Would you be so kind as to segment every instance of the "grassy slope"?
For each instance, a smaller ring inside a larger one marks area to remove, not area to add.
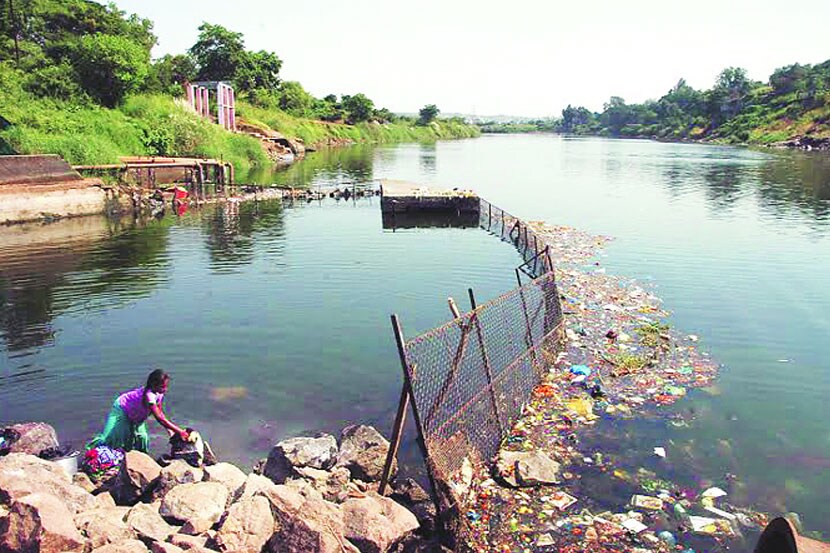
[[[239,171],[271,163],[258,140],[245,135],[230,133],[196,115],[170,97],[153,95],[133,95],[119,109],[107,109],[88,103],[34,97],[23,89],[21,74],[0,63],[0,128],[3,118],[12,125],[0,131],[0,153],[53,153],[61,155],[72,164],[97,164],[117,162],[120,155],[138,155],[203,156],[231,161]],[[350,139],[359,142],[378,142],[432,140],[443,138],[456,138],[477,135],[477,128],[451,122],[440,122],[427,127],[410,127],[402,124],[392,125],[364,124],[355,126],[330,124],[296,118],[284,113],[258,109],[242,103],[239,115],[252,117],[255,123],[275,129],[290,137],[302,138],[308,144],[326,141],[329,137]]]
[[[386,142],[431,141],[439,139],[478,137],[479,132],[477,127],[447,120],[438,120],[427,126],[418,126],[403,122],[386,124],[370,123],[362,123],[355,125],[348,125],[298,118],[278,110],[268,110],[256,107],[244,102],[238,102],[238,113],[243,119],[259,127],[265,127],[278,131],[288,137],[301,139],[308,145],[323,143],[330,139],[346,139],[359,142],[382,143]]]

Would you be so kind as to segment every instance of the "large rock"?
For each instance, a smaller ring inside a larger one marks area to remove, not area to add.
[[[328,434],[323,434],[315,438],[305,437],[293,438],[281,441],[270,452],[265,466],[263,470],[263,474],[278,484],[282,484],[289,477],[295,474],[293,470],[294,467],[308,467],[325,470],[334,465],[338,451],[337,443],[334,437]]]
[[[33,455],[39,455],[42,451],[59,447],[59,443],[56,432],[51,425],[41,422],[30,422],[12,425],[3,429],[3,433],[11,429],[18,437],[16,441],[12,442],[9,453],[23,453]]]
[[[175,528],[170,525],[163,519],[158,510],[149,504],[139,503],[130,510],[126,518],[126,524],[130,528],[141,538],[157,541],[165,541],[175,532]]]
[[[323,553],[358,553],[357,548],[344,537],[343,513],[336,504],[322,500],[304,500],[297,509],[293,511],[293,502],[296,498],[291,501],[281,504],[290,508],[282,510],[271,500],[272,510],[278,523],[279,530],[271,537],[266,545],[266,550],[275,553],[301,553],[313,551]],[[286,486],[277,486],[278,489]]]
[[[135,538],[133,531],[123,522],[128,509],[121,507],[101,508],[78,514],[74,518],[74,523],[77,528],[88,540],[92,548],[100,547],[115,542]]]
[[[138,540],[132,539],[128,539],[115,542],[92,550],[92,553],[147,553],[148,550],[144,543]]]
[[[8,504],[27,495],[34,493],[44,493],[52,495],[60,499],[69,509],[73,514],[94,508],[95,501],[93,496],[81,488],[73,484],[71,479],[65,471],[57,465],[28,454],[13,453],[0,458],[0,503]]]
[[[295,469],[302,480],[309,483],[313,489],[319,492],[324,499],[339,503],[345,500],[348,496],[348,486],[350,479],[350,472],[344,467],[335,467],[329,471],[320,470],[307,467],[302,467]],[[291,485],[297,485],[296,481],[290,480],[285,483]]]
[[[336,465],[346,467],[354,478],[370,482],[380,480],[390,445],[388,441],[373,427],[364,425],[352,425],[344,428],[341,433],[341,441],[340,450]],[[393,476],[397,470],[397,461],[394,461],[392,472]]]
[[[367,497],[345,501],[342,506],[345,531],[345,536],[364,553],[385,553],[394,545],[409,537],[419,526],[415,515],[391,499],[371,492]]]
[[[189,551],[200,551],[205,549],[209,538],[206,536],[194,536],[182,534],[174,534],[169,538],[170,543],[181,549]]]
[[[223,485],[228,489],[231,501],[241,495],[243,486],[246,481],[246,475],[237,467],[229,463],[218,463],[204,468],[204,480],[206,481],[219,483]]]
[[[9,515],[0,521],[0,552],[29,553],[41,553],[84,552],[87,542],[74,525],[72,514],[63,502],[56,497],[46,493],[33,493],[17,500],[11,506]]]
[[[151,494],[161,475],[161,467],[147,454],[134,450],[126,453],[124,460],[121,465],[117,476],[110,492],[118,504],[127,505],[133,504],[141,498]]]
[[[265,544],[275,531],[274,519],[269,502],[265,497],[258,496],[239,501],[231,506],[214,540],[219,550],[224,552],[259,553]]]
[[[192,466],[183,460],[175,460],[161,469],[158,483],[153,493],[154,497],[162,498],[172,489],[180,484],[200,482],[204,478],[204,474],[203,470]]]
[[[152,542],[150,545],[150,551],[153,553],[183,553],[185,550],[171,543],[161,542]]]
[[[496,469],[500,477],[509,485],[515,487],[526,487],[559,483],[560,464],[552,459],[544,453],[538,450],[526,452],[518,452],[502,450],[499,454],[496,465]]]
[[[252,497],[259,492],[277,486],[273,481],[266,477],[258,474],[251,473],[247,477],[241,489],[237,500],[241,501]]]
[[[199,518],[209,520],[214,523],[218,521],[224,512],[229,496],[228,490],[224,485],[214,482],[201,482],[184,484],[174,488],[164,497],[160,509],[160,514],[184,523],[193,518]]]

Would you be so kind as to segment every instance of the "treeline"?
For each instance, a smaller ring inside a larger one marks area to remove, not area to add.
[[[297,82],[280,79],[281,60],[274,52],[246,50],[243,35],[207,22],[200,26],[198,39],[186,53],[151,60],[150,53],[156,42],[151,21],[117,10],[114,5],[105,6],[89,0],[0,0],[0,61],[9,62],[26,75],[25,88],[35,95],[65,99],[92,100],[107,108],[121,105],[128,94],[135,92],[181,95],[183,81],[232,81],[238,93],[255,105],[279,109],[296,116],[352,124],[366,121],[391,122],[397,117],[386,108],[376,108],[373,101],[362,93],[314,97]],[[423,108],[418,123],[427,125],[438,116],[438,110],[433,104]]]
[[[830,137],[830,60],[816,65],[795,64],[777,69],[766,82],[752,81],[743,68],[727,68],[720,72],[712,89],[700,91],[690,86],[682,79],[662,97],[639,104],[628,104],[620,97],[611,97],[599,114],[584,107],[568,105],[562,112],[562,117],[547,127],[559,132],[624,137],[643,137],[673,139],[710,139],[728,142],[771,143],[780,142],[803,136]],[[543,122],[538,128],[546,128]]]
[[[282,60],[274,52],[247,50],[243,36],[218,25],[203,23],[196,42],[184,53],[153,60],[150,52],[156,41],[151,21],[90,0],[0,0],[0,153],[59,153],[74,163],[113,162],[120,155],[199,155],[229,159],[239,166],[269,163],[258,141],[243,135],[229,133],[201,119],[174,101],[184,93],[182,83],[206,80],[232,82],[237,93],[237,114],[246,119],[252,114],[290,137],[324,141],[343,136],[356,141],[451,138],[469,135],[478,131],[457,121],[436,121],[440,110],[434,105],[424,106],[418,117],[400,118],[361,93],[314,97],[298,83],[281,79]]]

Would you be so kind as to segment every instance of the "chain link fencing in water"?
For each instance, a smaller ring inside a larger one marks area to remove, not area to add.
[[[562,315],[552,263],[543,243],[526,223],[483,200],[481,200],[480,225],[505,241],[513,242],[526,261],[521,268],[532,280],[445,324],[403,343],[403,352],[421,436],[426,449],[428,467],[438,484],[458,483],[464,462],[489,465],[496,455],[502,442],[519,418],[525,403],[544,372],[552,365],[559,350]],[[447,496],[448,486],[439,485],[437,491],[445,505],[457,507],[456,498]]]

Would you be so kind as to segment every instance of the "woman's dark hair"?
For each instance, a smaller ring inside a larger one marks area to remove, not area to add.
[[[154,391],[161,387],[162,384],[170,378],[168,374],[164,370],[160,369],[156,369],[151,372],[148,377],[145,386],[145,390],[149,390]]]

